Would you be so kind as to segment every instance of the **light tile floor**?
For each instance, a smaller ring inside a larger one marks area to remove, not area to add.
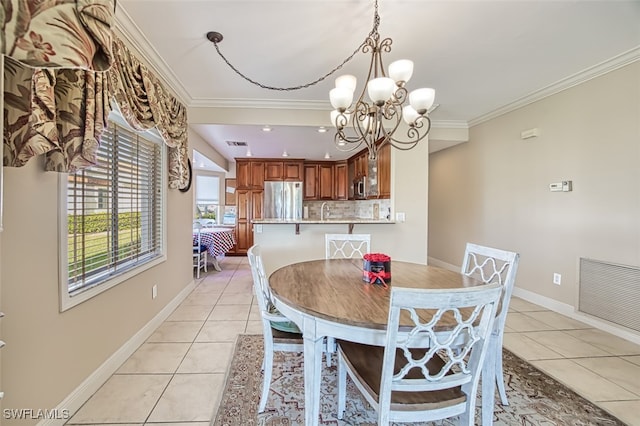
[[[195,289],[171,315],[95,394],[80,409],[66,424],[96,425],[112,423],[138,425],[149,424],[206,426],[214,416],[221,396],[226,370],[231,357],[236,336],[240,333],[261,333],[260,319],[253,301],[251,275],[246,258],[228,257],[222,261],[222,272],[212,271],[201,276]],[[632,426],[640,426],[640,346],[515,297],[511,302],[504,339],[505,347]]]

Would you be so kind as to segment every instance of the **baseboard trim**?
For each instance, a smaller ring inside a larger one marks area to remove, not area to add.
[[[447,263],[438,259],[430,257],[428,257],[428,265],[434,266],[453,271],[458,272],[460,272],[461,268],[461,266],[457,266],[452,264]]]
[[[73,416],[80,408],[120,367],[151,335],[158,327],[192,291],[195,287],[195,281],[192,281],[182,290],[153,318],[114,353],[62,401],[52,412],[57,413],[68,413],[69,416]],[[46,419],[38,422],[37,426],[63,426],[69,419]]]
[[[529,302],[533,303],[581,322],[636,344],[640,344],[640,334],[613,323],[608,322],[598,318],[579,312],[574,306],[559,302],[555,300],[514,286],[513,295]]]

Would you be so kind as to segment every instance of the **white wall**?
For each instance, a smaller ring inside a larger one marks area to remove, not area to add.
[[[166,261],[63,313],[58,310],[58,173],[43,171],[43,157],[31,159],[23,168],[4,168],[4,229],[2,233],[0,270],[2,309],[7,315],[1,321],[2,337],[8,344],[2,351],[2,381],[0,389],[6,393],[3,402],[5,408],[53,409],[151,320],[193,281],[190,250],[191,240],[190,230],[192,210],[191,193],[182,193],[177,190],[167,190],[167,257]],[[158,297],[151,300],[151,286],[158,284]],[[15,421],[22,426],[34,423],[30,421]]]
[[[461,265],[465,242],[469,241],[520,252],[521,258],[516,287],[567,306],[576,306],[579,257],[583,257],[636,266],[640,264],[640,61],[471,128],[469,142],[432,154],[430,161],[429,255],[433,260],[455,265]],[[549,184],[562,180],[573,180],[573,192],[549,192]],[[520,138],[521,130],[539,128],[540,137],[524,140]],[[562,284],[558,286],[552,283],[553,272],[562,274]]]

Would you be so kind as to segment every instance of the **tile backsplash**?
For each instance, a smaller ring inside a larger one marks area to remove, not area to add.
[[[325,219],[359,218],[364,219],[386,219],[390,211],[391,203],[389,199],[374,199],[370,200],[326,201],[325,212]],[[320,219],[321,215],[320,211],[323,201],[307,201],[302,204],[308,209],[309,214],[308,218],[313,219]],[[375,205],[378,205],[378,217],[374,218]],[[329,211],[327,217],[327,206]]]

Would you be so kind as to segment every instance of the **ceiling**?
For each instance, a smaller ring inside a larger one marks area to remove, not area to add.
[[[354,52],[372,29],[374,0],[229,0],[119,0],[116,23],[121,33],[142,50],[142,54],[190,110],[190,126],[227,159],[245,156],[247,147],[229,147],[227,141],[246,141],[255,157],[279,157],[285,149],[292,158],[323,159],[327,153],[334,159],[349,157],[335,148],[332,132],[317,133],[318,125],[330,127],[328,94],[337,75],[352,74],[359,78],[357,92],[361,91],[368,65],[368,55],[359,53],[336,74],[309,88],[293,91],[267,90],[248,83],[228,67],[205,36],[210,30],[222,33],[221,51],[234,66],[248,77],[266,85],[287,87],[301,85],[323,76]],[[414,61],[414,74],[407,88],[434,87],[438,108],[430,115],[436,128],[464,128],[640,58],[640,1],[604,1],[583,0],[563,1],[479,0],[459,1],[379,0],[380,36],[393,38],[392,51],[383,57],[386,66],[395,59],[407,58]],[[264,108],[275,111],[286,109],[322,116],[299,126],[281,126],[259,121],[245,108]],[[231,112],[224,116],[199,114],[195,123],[191,119],[191,108],[224,108]],[[272,132],[262,132],[262,126],[271,124]]]

